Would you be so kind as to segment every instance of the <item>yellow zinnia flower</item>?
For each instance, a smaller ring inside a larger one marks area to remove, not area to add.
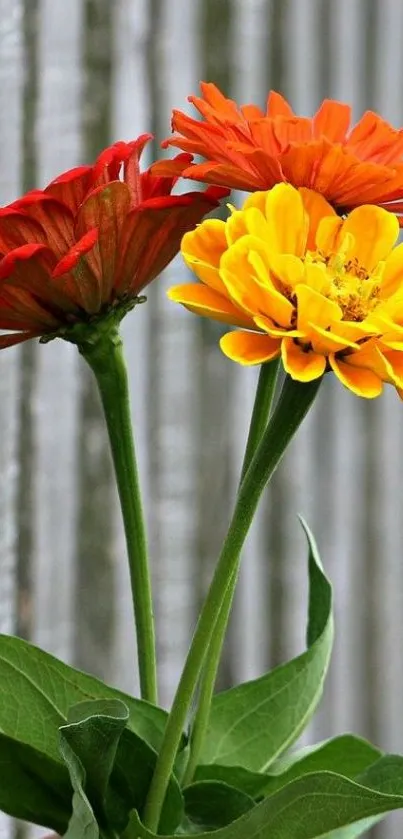
[[[279,184],[266,192],[257,192],[248,197],[241,210],[232,209],[227,221],[207,220],[183,237],[181,249],[185,261],[201,282],[172,287],[168,293],[170,298],[198,314],[242,328],[224,335],[220,342],[223,352],[231,359],[245,365],[259,364],[281,356],[285,370],[292,378],[302,382],[313,381],[331,369],[344,385],[358,395],[372,399],[381,393],[383,382],[392,383],[403,397],[403,245],[395,246],[399,232],[398,219],[390,212],[368,204],[354,209],[346,219],[340,218],[322,195],[305,188],[297,189],[288,184]]]

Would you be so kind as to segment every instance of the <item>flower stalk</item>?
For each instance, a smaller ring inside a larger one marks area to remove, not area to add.
[[[117,325],[109,324],[108,329],[94,331],[91,340],[79,345],[80,351],[95,375],[103,407],[109,437],[125,531],[135,620],[141,697],[157,705],[157,685],[154,623],[150,575],[148,562],[146,536],[131,421],[128,381],[120,334]]]
[[[321,379],[302,384],[287,377],[274,412],[247,470],[238,494],[234,513],[196,629],[172,706],[144,810],[143,821],[146,827],[152,831],[157,831],[168,784],[192,700],[224,600],[233,575],[237,573],[240,553],[264,488],[278,465],[288,445],[308,411],[317,393]]]
[[[208,725],[211,705],[217,674],[238,578],[238,568],[231,576],[216,623],[201,677],[200,691],[190,737],[190,754],[183,780],[184,786],[191,783],[200,755]],[[268,423],[276,387],[279,365],[279,360],[274,361],[261,365],[241,474],[240,487],[251,462],[257,447]]]

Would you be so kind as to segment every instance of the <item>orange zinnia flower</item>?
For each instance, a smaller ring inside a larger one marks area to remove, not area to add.
[[[331,369],[344,385],[358,395],[370,398],[380,395],[383,382],[394,384],[402,396],[403,390],[403,244],[393,248],[400,232],[396,216],[378,207],[367,205],[354,209],[346,220],[341,219],[321,195],[305,188],[296,189],[290,185],[279,184],[267,192],[257,192],[249,197],[240,211],[233,210],[227,221],[207,220],[184,236],[181,248],[185,261],[201,282],[173,287],[168,296],[194,312],[242,328],[224,335],[220,342],[222,350],[230,358],[244,365],[259,364],[281,356],[285,370],[292,378],[302,382],[313,381]]]
[[[281,95],[272,91],[268,96],[266,113],[253,104],[238,108],[234,101],[225,98],[214,84],[201,83],[202,98],[190,96],[189,100],[204,118],[200,122],[179,111],[173,111],[172,128],[176,133],[161,145],[171,145],[206,158],[206,162],[184,167],[180,161],[160,161],[152,170],[161,174],[179,172],[188,178],[248,191],[269,189],[278,182],[288,182],[298,187],[303,186],[319,192],[336,208],[343,212],[364,203],[382,204],[399,201],[398,205],[393,204],[387,208],[403,212],[403,130],[396,130],[374,112],[367,111],[354,128],[350,131],[351,109],[347,104],[332,100],[325,100],[313,118],[298,117]]]
[[[219,187],[175,196],[170,194],[177,177],[156,177],[149,170],[139,173],[139,157],[151,135],[143,135],[131,143],[119,142],[103,151],[93,166],[83,166],[63,173],[43,190],[34,190],[0,211],[0,330],[12,332],[0,335],[0,349],[35,337],[58,336],[73,339],[76,325],[90,323],[120,306],[123,313],[134,305],[142,289],[154,279],[178,252],[182,236],[216,206],[220,197],[229,192]],[[180,165],[189,165],[192,158],[189,154],[179,156]],[[118,177],[123,167],[123,181]]]

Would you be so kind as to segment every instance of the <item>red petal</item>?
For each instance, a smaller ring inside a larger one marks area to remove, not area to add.
[[[45,234],[44,240],[53,251],[59,260],[74,242],[74,218],[72,212],[63,204],[49,195],[43,192],[29,193],[18,201],[18,208],[41,226]]]
[[[52,280],[51,274],[55,265],[55,257],[51,250],[40,244],[28,244],[10,251],[0,262],[0,294],[8,299],[12,289],[17,290],[23,290],[24,294],[34,295],[39,304],[51,312],[52,324],[55,317],[60,318],[65,312],[72,313],[78,310],[67,291],[57,286]],[[15,291],[12,292],[12,300],[16,299]]]
[[[99,233],[98,242],[100,265],[88,258],[88,264],[95,275],[99,277],[102,302],[107,302],[110,298],[112,289],[114,284],[115,268],[119,255],[120,247],[120,236],[124,221],[129,211],[131,198],[129,188],[126,184],[119,181],[114,181],[93,191],[87,198],[80,209],[77,219],[76,233],[79,238],[93,228],[97,228]]]
[[[93,185],[100,185],[117,179],[119,175],[122,163],[126,163],[130,157],[139,160],[144,147],[149,140],[153,139],[153,134],[142,134],[135,140],[128,143],[120,141],[102,151],[98,157],[93,167]]]
[[[13,333],[9,335],[0,335],[0,349],[3,349],[40,336],[44,333],[41,331],[24,331],[26,332]]]
[[[72,169],[60,175],[47,186],[44,192],[66,205],[71,211],[75,215],[91,186],[92,166],[80,166]]]
[[[55,267],[53,274],[54,279],[63,278],[71,290],[71,295],[84,310],[90,314],[94,314],[99,311],[101,304],[101,289],[99,279],[100,274],[99,259],[97,261],[97,269],[95,273],[91,268],[89,262],[94,262],[94,257],[89,261],[83,258],[93,249],[98,240],[98,229],[94,228],[84,235]]]
[[[173,160],[168,161],[160,161],[154,164],[146,171],[141,174],[141,192],[143,201],[148,199],[157,195],[169,195],[184,169],[192,163],[193,155],[186,153],[178,154]],[[154,173],[156,166],[162,166],[168,162],[170,165],[167,174],[162,173],[162,177]]]
[[[39,222],[12,206],[8,206],[0,210],[0,252],[5,253],[12,249],[17,248],[29,242],[47,244],[47,239],[46,234]]]
[[[121,235],[119,261],[117,265],[115,287],[121,294],[129,290],[136,295],[161,272],[177,253],[184,233],[194,228],[204,215],[217,206],[217,201],[205,193],[195,193],[151,199],[138,208],[130,212],[126,219]]]

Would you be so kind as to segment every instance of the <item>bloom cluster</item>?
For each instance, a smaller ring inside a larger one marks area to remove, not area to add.
[[[373,112],[367,112],[351,130],[351,107],[341,102],[326,99],[312,118],[296,116],[281,94],[270,92],[265,113],[255,105],[239,107],[212,84],[201,84],[202,97],[188,97],[203,119],[195,119],[176,110],[173,115],[173,136],[162,143],[182,149],[174,159],[158,161],[141,174],[139,165],[140,155],[151,135],[143,135],[131,143],[119,142],[103,151],[92,166],[83,166],[64,173],[43,190],[34,190],[0,211],[0,348],[34,337],[60,336],[72,339],[71,327],[103,318],[114,306],[124,313],[181,248],[185,261],[201,282],[173,287],[168,296],[194,312],[238,327],[220,340],[225,355],[242,364],[261,364],[280,356],[289,376],[307,383],[332,370],[345,386],[362,397],[377,397],[386,381],[403,393],[403,245],[397,245],[400,215],[403,211],[403,129],[397,130]],[[228,220],[203,219],[233,187],[252,192],[240,211],[230,205]],[[171,191],[180,176],[209,183],[207,190],[172,196]],[[204,156],[206,162],[194,163],[193,154]]]

